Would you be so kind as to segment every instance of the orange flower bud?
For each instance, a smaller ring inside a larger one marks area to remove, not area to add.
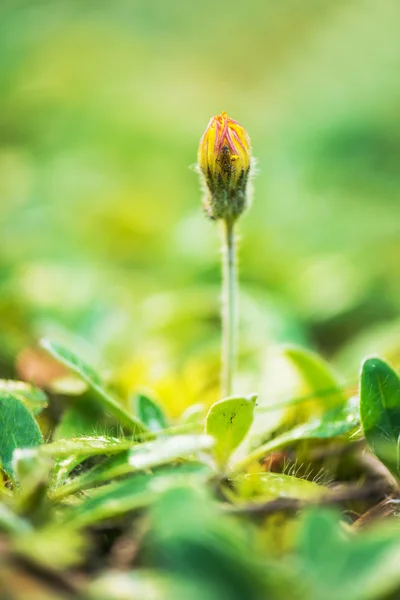
[[[244,128],[223,112],[211,119],[200,141],[198,156],[199,167],[204,179],[206,192],[205,208],[209,216],[214,219],[226,219],[234,221],[243,211],[247,204],[247,197],[246,192],[251,164],[251,149],[250,140]]]

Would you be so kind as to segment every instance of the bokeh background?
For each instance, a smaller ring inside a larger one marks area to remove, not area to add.
[[[268,0],[183,2],[179,0],[2,0],[0,10],[0,363],[2,375],[40,379],[43,362],[34,345],[44,335],[63,342],[114,377],[126,392],[142,384],[154,388],[175,414],[193,402],[215,400],[218,393],[220,258],[218,227],[204,218],[195,165],[198,141],[211,116],[224,110],[245,126],[251,136],[257,168],[253,206],[240,223],[240,267],[241,293],[239,386],[261,390],[268,353],[279,343],[297,343],[323,353],[350,382],[357,374],[362,356],[376,351],[400,364],[400,230],[399,207],[400,169],[400,3],[396,0]]]

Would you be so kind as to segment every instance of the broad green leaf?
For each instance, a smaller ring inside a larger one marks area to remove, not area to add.
[[[138,444],[129,450],[124,451],[91,469],[89,472],[77,477],[67,484],[57,489],[51,496],[53,500],[58,500],[66,496],[121,476],[140,470],[144,470],[173,462],[200,452],[209,450],[215,442],[211,436],[203,435],[178,435],[154,441]]]
[[[235,487],[235,493],[234,497],[236,501],[266,502],[278,498],[291,498],[303,500],[314,499],[318,498],[327,493],[328,490],[323,486],[315,482],[293,476],[280,473],[265,472],[259,473],[250,473],[237,476],[231,479]]]
[[[387,467],[399,478],[400,474],[400,379],[396,372],[385,362],[378,358],[370,358],[365,361],[362,368],[360,394],[360,405],[361,421],[365,436],[371,448]]]
[[[164,571],[166,565],[169,572],[189,576],[194,588],[190,595],[176,597],[194,600],[255,600],[279,598],[266,589],[266,581],[270,580],[270,576],[264,561],[265,555],[257,556],[250,544],[251,535],[244,535],[240,525],[234,519],[224,516],[220,506],[210,496],[207,489],[188,485],[166,489],[151,509],[150,516],[151,530],[148,540],[148,546],[156,565]],[[258,549],[262,551],[259,544]]]
[[[180,458],[208,450],[214,445],[214,439],[209,435],[202,434],[198,435],[177,435],[155,441],[139,444],[130,451],[129,464],[136,469],[145,469],[168,463]]]
[[[37,446],[43,443],[43,439],[38,426],[32,414],[20,400],[7,392],[0,391],[0,462],[2,467],[8,475],[13,476],[12,463],[12,456],[15,449],[20,448],[29,448]]]
[[[168,423],[165,414],[159,405],[147,395],[140,393],[134,398],[134,403],[138,417],[148,428],[150,431],[155,432],[162,430],[168,427]]]
[[[217,462],[220,466],[224,465],[228,460],[233,451],[237,448],[242,441],[252,425],[254,416],[254,409],[257,397],[255,394],[247,397],[230,397],[217,402],[212,405],[206,418],[206,432],[215,438],[214,454]]]
[[[290,445],[301,440],[326,439],[342,436],[354,431],[360,425],[358,406],[355,399],[351,399],[343,406],[339,406],[328,411],[320,417],[316,417],[311,421],[298,426],[270,440],[256,449],[235,465],[235,469],[240,469],[255,461],[259,460],[269,453],[285,446]]]
[[[308,350],[298,347],[291,346],[284,349],[284,354],[291,362],[308,388],[312,391],[318,392],[322,394],[323,402],[325,405],[332,406],[346,402],[346,397],[341,390],[338,378],[328,364],[316,354]]]
[[[44,455],[50,456],[55,459],[65,458],[74,455],[83,455],[87,457],[98,455],[106,455],[118,453],[132,447],[135,443],[131,440],[114,438],[105,436],[87,436],[78,438],[69,438],[44,445],[39,451]]]
[[[97,489],[90,498],[86,499],[79,505],[73,508],[65,515],[68,523],[85,527],[90,524],[95,523],[104,519],[108,519],[122,515],[129,511],[146,506],[156,497],[157,493],[150,485],[156,481],[153,475],[147,474],[139,474],[128,479],[107,485]]]
[[[400,571],[398,567],[400,556],[400,544],[399,531],[397,527],[384,528],[381,523],[377,528],[372,528],[355,536],[347,534],[339,520],[339,514],[326,510],[314,510],[304,515],[301,525],[297,561],[297,565],[302,582],[307,586],[309,598],[322,598],[326,600],[369,600],[387,598],[389,594],[397,589],[400,583]]]
[[[28,383],[20,381],[0,379],[0,393],[5,392],[10,394],[17,398],[35,415],[39,414],[47,406],[48,400],[46,394],[38,388]]]
[[[66,522],[76,526],[83,527],[96,522],[121,516],[130,511],[147,506],[157,499],[158,495],[170,487],[184,484],[196,486],[204,486],[205,481],[210,477],[210,470],[204,465],[197,463],[187,463],[171,467],[164,467],[153,473],[138,473],[126,479],[97,488],[91,491],[92,496],[86,499],[79,505],[68,510],[65,516]]]
[[[81,360],[71,352],[60,345],[46,340],[42,340],[41,346],[66,367],[85,381],[93,395],[104,411],[116,418],[120,423],[134,433],[148,432],[148,429],[143,422],[126,411],[105,389],[98,374]]]

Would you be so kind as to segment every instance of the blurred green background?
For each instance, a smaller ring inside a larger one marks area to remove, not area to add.
[[[399,217],[400,101],[400,3],[396,0],[261,0],[188,3],[177,0],[42,0],[2,0],[0,11],[0,356],[2,375],[40,379],[40,361],[32,348],[44,334],[69,344],[89,360],[116,373],[125,390],[148,384],[167,396],[175,412],[194,401],[215,399],[218,388],[220,256],[218,227],[202,215],[198,177],[193,168],[199,139],[211,116],[224,110],[245,126],[251,137],[257,166],[253,206],[240,223],[241,316],[240,321],[240,385],[259,389],[267,355],[276,344],[292,341],[315,349],[331,359],[349,381],[357,374],[362,356],[377,351],[400,363],[400,221]]]

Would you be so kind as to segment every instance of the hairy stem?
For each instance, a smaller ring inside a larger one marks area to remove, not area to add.
[[[232,394],[233,379],[234,375],[236,348],[235,350],[236,310],[237,278],[236,271],[236,254],[234,224],[234,220],[227,219],[222,221],[223,229],[223,293],[222,316],[222,391],[224,396],[228,396]]]

